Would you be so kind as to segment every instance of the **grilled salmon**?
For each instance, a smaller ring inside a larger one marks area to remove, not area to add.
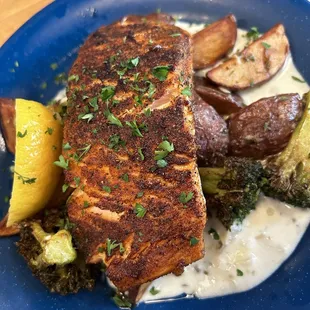
[[[70,72],[67,95],[69,107],[64,124],[64,144],[63,159],[66,183],[75,189],[67,203],[69,220],[74,224],[73,235],[80,249],[85,253],[88,263],[105,263],[107,276],[120,291],[125,291],[171,272],[181,274],[185,266],[201,258],[204,252],[203,231],[206,220],[206,209],[197,168],[194,122],[190,101],[192,82],[192,56],[190,34],[168,23],[144,19],[138,20],[129,18],[101,28],[92,34],[81,48]]]

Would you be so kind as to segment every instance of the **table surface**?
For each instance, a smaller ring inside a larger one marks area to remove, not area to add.
[[[0,0],[0,48],[6,40],[22,25],[30,18],[36,13],[54,0]]]

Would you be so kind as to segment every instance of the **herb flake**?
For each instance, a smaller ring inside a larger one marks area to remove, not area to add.
[[[188,203],[193,197],[194,196],[193,192],[190,192],[186,194],[186,192],[182,192],[179,197],[179,201],[184,204]]]
[[[195,238],[196,237],[191,237],[190,240],[190,246],[194,246],[198,244],[199,243],[199,239]]]
[[[134,213],[135,213],[137,217],[142,218],[144,217],[147,211],[143,206],[142,204],[138,203],[137,202],[134,209]]]
[[[69,167],[69,160],[65,160],[63,156],[64,155],[60,155],[59,157],[59,161],[55,161],[54,164],[55,165],[62,168],[63,169],[67,170]]]
[[[19,131],[18,130],[17,137],[22,138],[24,138],[27,134],[27,130],[25,130],[24,133],[22,133]]]

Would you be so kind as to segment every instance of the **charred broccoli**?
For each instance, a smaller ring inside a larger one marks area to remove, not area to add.
[[[254,209],[260,193],[260,188],[264,174],[264,170],[261,163],[250,159],[242,158],[229,157],[224,160],[224,165],[219,168],[199,168],[200,175],[202,183],[202,187],[206,197],[207,206],[214,209],[218,218],[228,230],[234,222],[241,223],[248,214]]]
[[[310,125],[310,93],[307,93],[304,97],[305,105],[306,105],[303,116],[295,130],[286,148],[278,155],[266,161],[266,170],[268,182],[264,185],[263,190],[266,195],[299,207],[306,208],[310,208]]]
[[[58,216],[60,211],[56,211],[51,215],[43,217],[42,221],[34,220],[27,221],[22,224],[20,234],[21,238],[17,243],[19,253],[24,257],[33,273],[51,292],[55,292],[64,295],[71,293],[75,293],[84,288],[91,290],[94,286],[95,282],[96,272],[92,267],[86,264],[84,259],[78,255],[73,246],[70,232],[64,228],[64,219]]]

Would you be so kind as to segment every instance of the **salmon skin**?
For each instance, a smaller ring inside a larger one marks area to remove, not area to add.
[[[77,58],[71,69],[67,93],[69,107],[64,123],[64,146],[65,182],[75,189],[67,203],[69,219],[74,224],[73,234],[79,249],[85,253],[88,263],[105,263],[107,276],[120,291],[125,291],[169,273],[181,274],[185,266],[201,258],[204,252],[203,232],[206,221],[206,208],[197,167],[194,122],[190,101],[192,82],[192,56],[190,35],[185,31],[171,24],[154,20],[126,18],[109,26],[102,27],[90,35],[80,50]]]

